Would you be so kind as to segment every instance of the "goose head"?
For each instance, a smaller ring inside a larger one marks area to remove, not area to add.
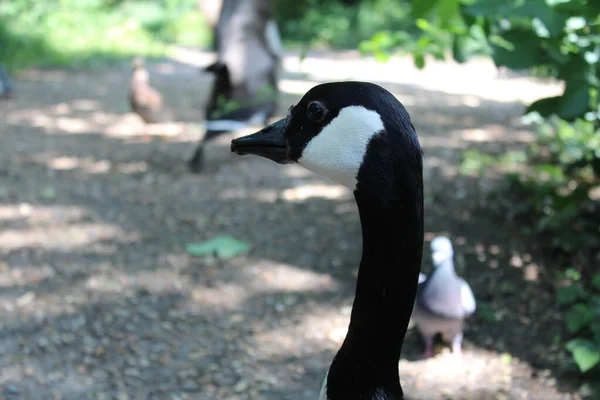
[[[394,181],[392,174],[400,163],[408,169],[417,169],[421,156],[421,150],[407,112],[391,93],[377,85],[361,82],[336,82],[319,85],[313,88],[295,105],[290,108],[287,117],[254,134],[239,138],[232,142],[231,150],[239,155],[254,154],[282,164],[297,163],[353,190],[360,189],[360,183],[376,178],[385,183]]]
[[[333,82],[316,86],[307,92],[298,103],[290,108],[286,117],[253,134],[232,140],[231,150],[240,155],[252,154],[283,164],[296,163],[351,189],[358,205],[362,231],[363,247],[350,323],[345,340],[329,368],[320,399],[338,400],[369,399],[403,399],[398,370],[400,352],[412,310],[416,294],[423,249],[423,203],[422,150],[407,110],[390,92],[375,84],[363,82]]]

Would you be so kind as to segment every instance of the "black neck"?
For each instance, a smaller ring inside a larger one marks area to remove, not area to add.
[[[359,210],[363,241],[363,254],[359,269],[355,296],[348,333],[342,346],[333,361],[328,374],[328,395],[331,400],[346,399],[369,399],[373,398],[402,399],[403,394],[399,379],[398,366],[402,346],[415,299],[423,249],[423,183],[420,171],[415,177],[401,176],[391,185],[389,181],[364,183],[355,190],[355,197]],[[376,188],[387,188],[378,197]]]

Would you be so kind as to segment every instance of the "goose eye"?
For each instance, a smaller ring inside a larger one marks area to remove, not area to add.
[[[319,102],[315,101],[313,101],[308,104],[307,111],[307,115],[310,120],[317,123],[322,122],[326,114],[326,110],[324,106]]]

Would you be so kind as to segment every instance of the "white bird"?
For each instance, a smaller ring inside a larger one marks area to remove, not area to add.
[[[442,339],[452,344],[452,351],[458,355],[462,354],[463,325],[466,318],[475,312],[476,304],[473,293],[468,283],[456,274],[453,259],[454,252],[451,241],[447,237],[441,236],[435,238],[431,243],[434,271],[428,276],[422,275],[425,279],[419,286],[411,323],[415,325],[422,335],[425,342],[425,357],[431,357],[434,338],[438,333],[442,335]]]
[[[337,82],[319,85],[309,90],[295,106],[291,107],[287,117],[255,133],[232,141],[231,150],[239,155],[254,154],[282,164],[297,163],[352,189],[359,211],[363,243],[362,254],[348,332],[327,373],[319,396],[319,400],[389,400],[404,399],[398,368],[401,349],[416,295],[423,250],[423,198],[422,149],[406,108],[389,92],[376,84],[360,82]]]

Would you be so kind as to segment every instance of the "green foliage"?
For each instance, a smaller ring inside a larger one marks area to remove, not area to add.
[[[566,82],[565,92],[559,97],[540,99],[529,106],[528,112],[536,111],[543,117],[554,115],[571,122],[580,119],[597,122],[599,118],[597,91],[599,80],[598,61],[600,57],[600,6],[597,1],[573,0],[427,0],[412,2],[411,14],[415,19],[415,24],[422,32],[415,40],[394,40],[399,34],[387,33],[390,40],[383,40],[377,35],[362,47],[374,53],[389,51],[393,47],[401,47],[403,51],[413,54],[415,63],[421,69],[424,65],[424,56],[429,54],[442,59],[449,50],[457,62],[464,62],[475,56],[487,55],[492,57],[497,66],[503,66],[513,69],[532,69],[543,70],[549,75]]]
[[[462,63],[476,55],[491,55],[496,65],[518,70],[544,67],[553,76],[566,82],[564,94],[557,98],[542,99],[532,104],[527,111],[536,111],[545,117],[554,114],[570,121],[585,117],[589,111],[597,111],[597,102],[592,101],[592,92],[599,84],[597,63],[600,57],[600,5],[582,0],[511,0],[507,1],[493,0],[429,0],[422,2],[413,1],[412,14],[417,20],[416,24],[424,32],[419,40],[426,42],[428,37],[432,40],[443,38],[442,43],[445,47],[441,51],[450,50],[455,60]],[[416,64],[420,65],[423,54],[428,49],[418,45],[416,49],[412,48],[404,49],[414,54]],[[438,56],[441,49],[437,49],[430,54]]]
[[[356,48],[363,40],[367,39],[380,31],[389,31],[400,32],[410,30],[417,32],[416,28],[411,22],[409,4],[392,0],[363,0],[349,6],[338,0],[275,0],[274,4],[276,17],[284,40],[287,44],[295,45],[343,48]]]
[[[572,306],[568,312],[566,316],[566,326],[569,333],[576,333],[588,326],[594,319],[597,313],[594,309],[590,308],[587,304],[583,303],[579,303]]]
[[[574,303],[576,301],[585,299],[587,297],[587,293],[586,293],[581,285],[577,283],[574,283],[565,287],[561,287],[557,289],[556,300],[558,304],[562,305],[566,305]]]
[[[600,274],[596,273],[592,278],[590,287],[586,289],[580,282],[573,282],[568,286],[562,287],[557,290],[557,301],[561,306],[568,307],[565,320],[566,327],[568,332],[576,337],[566,343],[564,348],[572,354],[574,362],[583,374],[593,369],[599,369],[600,363]]]
[[[571,352],[575,361],[581,372],[586,372],[596,366],[600,363],[600,348],[597,343],[584,339],[575,339],[567,342],[566,346],[567,350]]]
[[[570,122],[563,120],[554,115],[545,119],[537,115],[537,141],[531,145],[526,153],[531,165],[529,172],[509,177],[511,192],[516,195],[520,195],[522,208],[518,214],[524,217],[528,215],[536,217],[531,221],[534,233],[551,235],[553,246],[567,253],[583,248],[595,251],[600,250],[600,238],[597,221],[600,216],[600,181],[600,128],[596,126],[598,122],[580,119]]]
[[[117,0],[50,0],[46,2],[38,2],[31,0],[8,0],[0,3],[0,60],[13,69],[31,65],[50,66],[91,65],[136,54],[151,56],[158,56],[164,54],[168,45],[174,44],[207,47],[211,44],[211,32],[202,14],[197,10],[197,0],[153,0],[149,1]],[[319,47],[356,48],[361,42],[381,30],[400,32],[401,39],[408,43],[419,28],[415,26],[410,15],[410,4],[397,2],[393,0],[364,0],[348,6],[339,0],[277,0],[272,3],[282,36],[286,45]]]
[[[563,95],[537,100],[525,110],[537,122],[539,141],[529,154],[533,159],[539,158],[536,149],[551,153],[537,168],[541,175],[552,174],[562,184],[585,178],[586,182],[566,198],[554,197],[552,206],[557,212],[547,213],[541,225],[557,225],[577,214],[577,207],[572,203],[582,200],[584,191],[597,183],[600,175],[600,105],[598,100],[600,45],[600,6],[597,1],[573,0],[430,0],[413,3],[412,12],[423,32],[417,43],[423,43],[440,38],[444,48],[431,51],[425,46],[409,47],[405,49],[413,54],[416,66],[423,67],[423,52],[438,56],[449,50],[457,62],[464,62],[475,56],[489,54],[497,65],[519,70],[524,69],[542,71],[566,83]],[[582,170],[591,167],[592,176],[581,177]],[[548,203],[543,200],[539,205],[547,209]],[[545,184],[547,198],[551,189]]]
[[[146,2],[95,0],[53,0],[46,2],[35,2],[31,0],[13,0],[0,3],[0,61],[12,70],[30,65],[49,66],[66,65],[71,66],[92,65],[102,61],[127,57],[136,54],[151,56],[163,55],[169,44],[176,44],[206,46],[210,39],[210,33],[202,15],[195,9],[195,2],[177,0]]]
[[[596,289],[600,291],[600,273],[596,273],[593,277],[592,279],[592,283]]]
[[[406,46],[403,50],[411,52],[418,67],[423,67],[424,53],[436,56],[450,52],[457,62],[464,62],[475,56],[491,56],[497,66],[543,72],[566,83],[563,95],[538,100],[527,107],[524,122],[534,123],[537,139],[526,151],[494,157],[472,149],[464,153],[460,172],[482,174],[487,166],[507,164],[529,164],[528,168],[520,168],[518,173],[508,174],[509,192],[516,201],[511,204],[510,211],[530,233],[552,238],[552,246],[565,254],[581,253],[594,255],[600,253],[600,110],[598,98],[600,45],[600,4],[581,0],[546,1],[542,0],[462,0],[458,8],[452,6],[453,0],[429,0],[423,3],[414,2],[412,10],[422,34],[413,46]],[[565,346],[582,373],[589,371],[600,365],[600,275],[594,276],[591,282],[582,282],[580,272],[568,269],[565,277],[573,281],[571,285],[557,290],[557,303],[565,307],[565,328],[574,338]],[[443,48],[430,49],[425,45],[434,40]]]
[[[508,211],[519,219],[524,231],[545,238],[550,236],[552,247],[564,255],[585,254],[581,259],[592,261],[596,254],[600,254],[600,108],[599,96],[600,76],[600,2],[596,0],[426,0],[412,2],[411,15],[421,32],[412,40],[405,39],[402,34],[383,32],[384,36],[375,36],[362,47],[376,54],[398,48],[413,55],[415,66],[424,68],[426,55],[442,58],[449,54],[458,62],[465,62],[474,57],[483,56],[491,57],[497,66],[518,70],[524,70],[563,81],[565,85],[562,95],[537,100],[526,108],[524,122],[534,124],[537,140],[524,151],[494,157],[471,149],[464,153],[460,172],[482,174],[488,166],[512,164],[519,172],[507,174],[512,203]],[[565,328],[574,337],[566,346],[582,373],[600,365],[600,274],[585,282],[572,270],[567,277],[573,284],[557,290],[557,302],[565,308]]]

